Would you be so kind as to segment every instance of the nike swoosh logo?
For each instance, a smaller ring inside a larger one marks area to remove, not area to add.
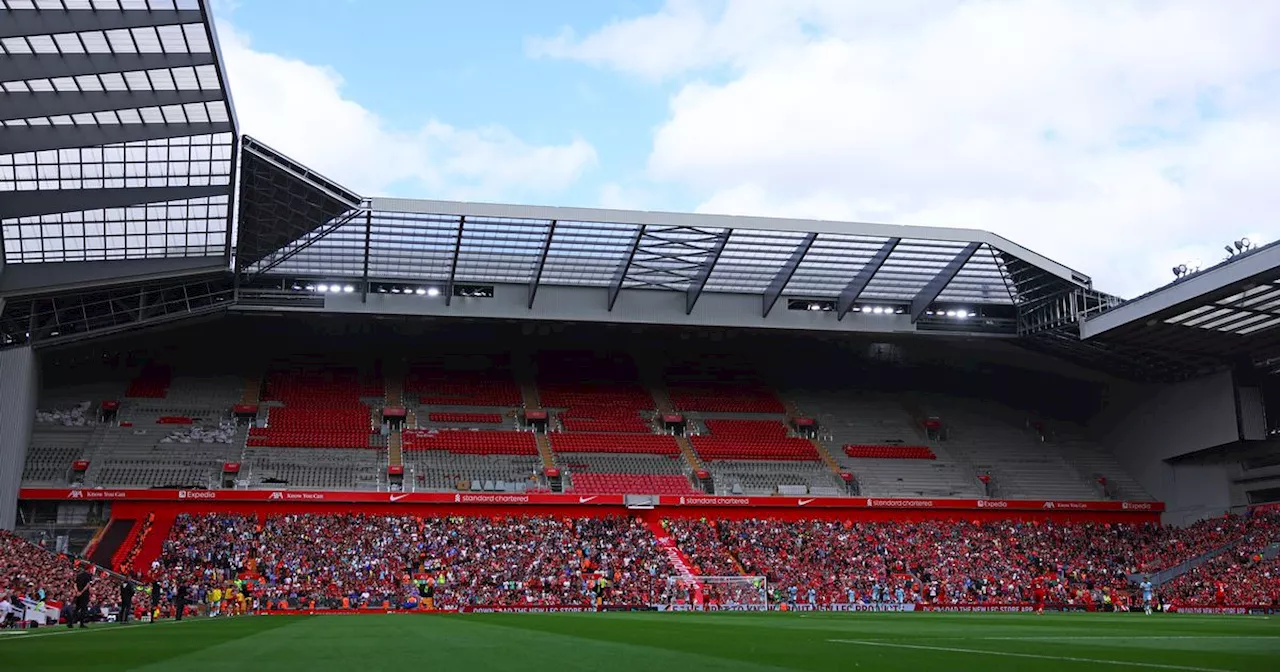
[[[396,502],[401,500],[408,496],[408,494],[394,494],[390,496],[390,502]]]
[[[798,500],[798,506],[803,506],[816,500],[812,499],[802,499]]]
[[[597,496],[591,496],[589,497],[579,497],[579,503],[582,504],[587,503],[597,498]]]

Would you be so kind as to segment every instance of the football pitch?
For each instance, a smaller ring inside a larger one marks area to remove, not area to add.
[[[608,614],[508,614],[249,617],[121,626],[102,625],[85,631],[50,628],[22,634],[0,634],[0,658],[18,669],[97,671],[300,670],[398,671],[414,669],[567,671],[800,670],[981,670],[985,671],[1114,669],[1243,672],[1280,670],[1280,620],[1258,617],[1085,614],[883,614],[614,613]]]

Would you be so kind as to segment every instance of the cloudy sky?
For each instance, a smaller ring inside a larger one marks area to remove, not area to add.
[[[1222,244],[1246,236],[1269,243],[1280,233],[1280,1],[1246,0],[512,0],[216,0],[214,9],[242,130],[364,194],[412,197],[784,216],[989,229],[1090,275],[1103,290],[1131,297],[1172,280],[1171,266],[1199,260],[1206,267],[1223,259]]]

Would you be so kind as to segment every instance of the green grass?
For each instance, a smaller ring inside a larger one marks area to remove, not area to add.
[[[0,634],[0,659],[43,671],[156,671],[347,670],[361,672],[414,670],[637,671],[732,670],[746,672],[773,670],[980,670],[984,671],[1117,669],[1256,672],[1280,670],[1280,621],[1266,618],[1159,615],[1056,614],[1039,617],[1027,614],[696,614],[618,613],[614,614],[508,614],[256,617],[122,626],[100,626],[83,631],[53,628],[20,635]]]

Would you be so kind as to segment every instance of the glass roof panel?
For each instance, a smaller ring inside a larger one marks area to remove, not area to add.
[[[124,221],[141,222],[146,234],[113,236],[104,232],[101,247],[92,247],[94,238],[70,232],[62,242],[49,230],[36,237],[19,232],[19,241],[5,248],[5,263],[33,263],[58,259],[135,258],[226,255],[230,215],[226,207],[232,194],[236,129],[218,58],[210,43],[209,15],[204,0],[0,0],[0,7],[19,16],[18,28],[0,41],[0,87],[4,92],[0,118],[6,130],[9,153],[0,154],[0,198],[9,204],[0,208],[5,224],[74,221],[92,212],[125,213]],[[226,221],[212,228],[206,219],[161,205],[176,203],[215,205]],[[171,221],[155,220],[171,210],[175,213]],[[25,191],[21,199],[3,196]],[[25,34],[27,26],[36,26],[35,34]]]

